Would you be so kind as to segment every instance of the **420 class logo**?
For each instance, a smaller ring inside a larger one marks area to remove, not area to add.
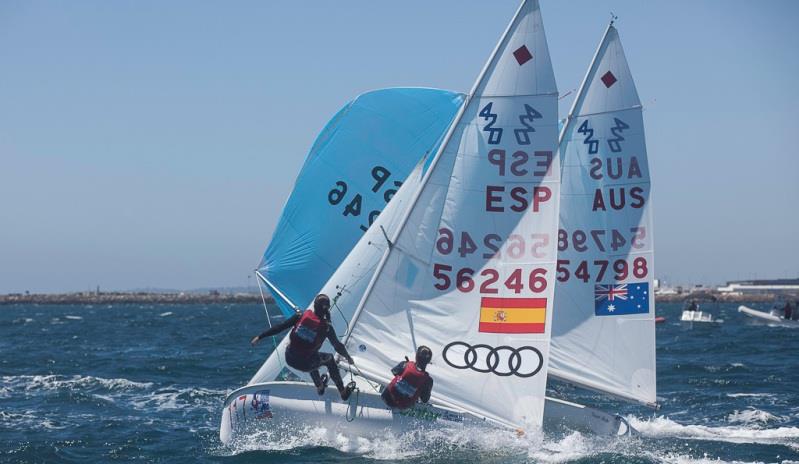
[[[461,341],[455,341],[446,345],[443,351],[444,361],[450,366],[457,369],[470,369],[480,373],[491,373],[498,376],[504,377],[513,375],[524,378],[531,377],[537,374],[543,366],[543,356],[537,348],[530,346],[524,346],[517,348],[506,346],[492,347],[485,344],[472,345]]]

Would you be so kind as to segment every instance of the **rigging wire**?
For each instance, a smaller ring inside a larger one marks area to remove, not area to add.
[[[269,313],[267,305],[261,284],[261,281],[258,276],[257,269],[253,272],[256,274],[256,281],[258,284],[259,291],[262,301],[263,306],[266,313],[268,325],[270,329],[272,328],[271,317]],[[278,345],[276,341],[276,337],[273,335],[271,337],[273,344],[275,353],[281,367],[281,370],[285,368],[283,362],[277,349]]]
[[[345,322],[348,329],[350,325],[350,320],[345,316],[343,311],[337,304],[338,300],[342,295],[348,285],[350,286],[355,285],[368,275],[371,275],[371,272],[377,267],[378,263],[375,262],[364,272],[358,277],[349,283],[339,287],[340,286],[336,285],[337,292],[332,302],[332,306],[336,308],[342,318]],[[366,244],[373,245],[373,242],[370,241]],[[344,334],[346,337],[346,329]]]

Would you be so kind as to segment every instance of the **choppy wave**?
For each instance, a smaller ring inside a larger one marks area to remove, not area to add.
[[[201,408],[209,412],[218,413],[220,410],[225,391],[193,387],[167,387],[154,390],[146,395],[138,396],[131,399],[130,403],[136,408],[140,410],[151,410],[155,411],[176,410],[192,408]]]
[[[264,431],[253,432],[237,438],[228,446],[222,446],[214,452],[223,455],[235,455],[256,451],[286,451],[305,448],[331,448],[343,453],[358,455],[371,459],[380,460],[447,459],[457,462],[465,460],[473,461],[476,453],[482,458],[508,458],[501,461],[520,460],[524,461],[530,456],[532,439],[536,444],[535,449],[539,450],[542,442],[541,437],[531,438],[520,438],[505,430],[473,429],[452,429],[426,430],[422,432],[393,433],[389,431],[368,438],[346,434],[321,427],[307,427],[299,429]]]
[[[30,430],[58,430],[67,428],[68,424],[59,423],[54,419],[46,417],[42,417],[41,413],[33,410],[18,412],[0,411],[0,426],[10,429],[24,428]]]
[[[676,438],[712,440],[735,443],[758,443],[795,444],[799,439],[799,427],[783,427],[765,428],[758,426],[716,426],[681,424],[665,417],[658,417],[648,420],[643,420],[633,417],[628,417],[629,423],[645,437],[660,438]]]
[[[784,421],[783,417],[774,415],[768,412],[753,408],[742,410],[736,410],[728,416],[727,420],[731,423],[754,424],[756,423],[765,425],[769,423],[780,422]]]
[[[224,307],[115,305],[111,312],[103,305],[94,310],[81,306],[4,308],[0,315],[0,435],[0,462],[112,461],[169,462],[372,462],[379,461],[456,463],[556,463],[573,462],[705,464],[738,460],[788,463],[799,460],[799,396],[796,389],[786,388],[799,382],[796,371],[789,368],[799,345],[790,331],[739,324],[732,306],[724,316],[730,323],[715,327],[713,337],[702,328],[670,323],[658,327],[658,401],[664,405],[663,417],[628,417],[643,412],[636,406],[623,404],[569,386],[560,392],[577,402],[624,414],[641,435],[632,437],[601,437],[570,431],[520,438],[508,432],[464,429],[402,434],[382,433],[365,439],[314,427],[277,437],[256,432],[231,446],[221,445],[217,435],[225,390],[246,381],[263,360],[266,350],[251,350],[244,332],[257,331],[264,311],[260,306],[235,305],[235,318]],[[40,342],[39,331],[58,344]],[[679,317],[679,307],[664,307],[672,313]],[[14,456],[2,452],[16,449]]]
[[[725,395],[730,398],[753,397],[774,398],[778,395],[770,393],[729,393]]]
[[[8,393],[15,390],[34,391],[41,391],[65,389],[77,389],[81,390],[104,389],[114,391],[123,391],[147,389],[154,385],[150,382],[137,382],[122,378],[109,379],[100,377],[75,375],[71,376],[55,375],[22,375],[20,376],[4,376],[0,377]]]
[[[222,446],[211,452],[218,455],[235,455],[259,451],[278,452],[314,448],[330,448],[341,452],[375,460],[477,462],[537,462],[554,464],[593,459],[604,461],[610,456],[612,462],[640,461],[642,458],[656,462],[680,464],[699,464],[742,461],[729,461],[701,454],[697,455],[673,450],[673,443],[662,446],[650,440],[656,438],[705,439],[734,442],[783,443],[791,446],[799,435],[799,429],[792,427],[769,429],[756,429],[740,427],[714,427],[694,425],[680,425],[664,417],[651,420],[629,420],[641,433],[641,437],[605,437],[574,432],[561,436],[530,435],[521,437],[505,430],[470,429],[466,428],[433,430],[395,434],[388,432],[376,438],[355,437],[318,427],[311,427],[286,433],[265,431],[250,433],[236,440],[228,446]]]

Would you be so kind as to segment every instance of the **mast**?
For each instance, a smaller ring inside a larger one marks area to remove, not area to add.
[[[480,417],[515,427],[541,427],[543,417],[555,274],[555,241],[545,239],[557,233],[560,178],[557,156],[557,90],[538,1],[530,0],[521,4],[480,72],[467,101],[449,129],[389,241],[394,244],[383,256],[359,303],[345,339],[360,370],[385,382],[385,368],[419,345],[429,345],[440,361],[434,372],[438,400]],[[521,152],[529,155],[528,170],[508,169],[497,157]],[[507,254],[506,250],[521,236],[544,237],[539,245]],[[487,236],[498,243],[484,247],[504,247],[502,253],[487,253],[474,243],[484,243]],[[462,246],[441,244],[456,235]],[[527,196],[512,207],[511,194]],[[386,330],[393,330],[393,337],[386,337]]]
[[[507,40],[513,26],[527,3],[535,0],[523,0],[502,35],[480,73],[470,92],[466,95],[463,103],[448,129],[446,134],[428,168],[408,207],[405,211],[398,226],[389,241],[391,243],[397,243],[397,239],[405,227],[410,216],[438,163],[442,154],[447,147],[471,100],[482,84],[491,65],[495,61],[497,54]],[[392,246],[387,248],[376,269],[358,305],[350,322],[344,342],[345,346],[349,340],[353,329],[359,318],[365,303],[370,294],[394,247]]]

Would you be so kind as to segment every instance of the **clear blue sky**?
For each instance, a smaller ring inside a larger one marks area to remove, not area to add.
[[[391,86],[427,86],[467,91],[517,6],[517,0],[352,2],[87,1],[75,2],[5,0],[0,3],[0,293],[20,291],[72,291],[99,285],[105,289],[243,286],[260,258],[308,148],[324,123],[345,101],[366,90]],[[542,9],[560,94],[578,86],[612,11],[620,17],[617,24],[643,103],[654,188],[657,275],[673,282],[719,282],[733,278],[799,276],[799,152],[796,148],[799,62],[799,2],[586,0],[573,2],[542,0]],[[561,101],[564,116],[573,95]]]

